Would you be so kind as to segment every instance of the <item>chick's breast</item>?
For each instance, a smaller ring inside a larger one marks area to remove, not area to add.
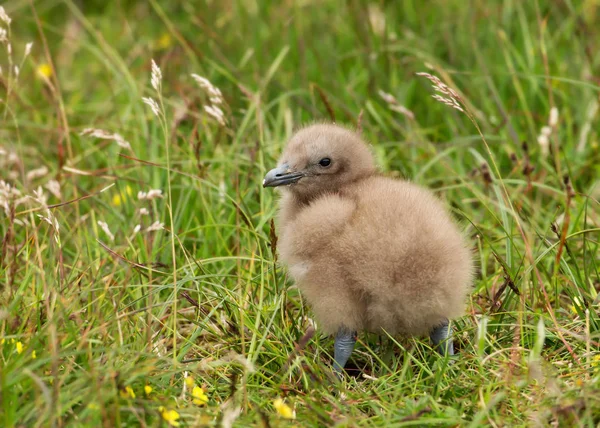
[[[377,177],[373,177],[345,190],[339,195],[330,195],[317,199],[283,227],[281,241],[281,254],[297,284],[311,305],[323,329],[332,333],[341,327],[379,332],[383,329],[391,333],[425,334],[444,320],[461,315],[471,280],[472,262],[464,238],[440,202],[427,190],[406,182]]]

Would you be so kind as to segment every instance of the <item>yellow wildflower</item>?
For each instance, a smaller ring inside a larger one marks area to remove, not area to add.
[[[156,45],[158,49],[165,49],[169,48],[172,44],[172,38],[170,33],[164,32],[156,42]]]
[[[37,74],[41,77],[45,79],[49,79],[52,76],[53,72],[52,68],[49,64],[45,63],[41,63],[37,68]]]
[[[578,297],[574,297],[573,300],[574,305],[571,305],[571,310],[574,314],[578,314],[578,308],[582,308],[583,306],[583,304],[580,298]]]
[[[18,341],[16,344],[16,350],[18,354],[20,354],[22,353],[24,348],[22,342]]]
[[[32,359],[36,359],[37,357],[36,351],[34,350],[33,350],[31,355]]]
[[[591,364],[593,367],[597,367],[600,366],[600,354],[593,355]]]
[[[99,410],[99,407],[97,403],[93,402],[92,402],[88,404],[87,408],[91,410]]]
[[[186,377],[185,377],[184,381],[186,385],[189,389],[193,389],[195,385],[195,383],[192,377],[190,376]]]
[[[193,403],[197,405],[204,405],[208,403],[208,397],[205,393],[202,387],[194,386],[192,391]]]
[[[284,403],[283,399],[279,398],[278,398],[274,401],[273,405],[275,409],[279,415],[286,419],[295,419],[295,412],[288,405]]]
[[[112,199],[112,205],[117,207],[121,205],[127,198],[132,196],[133,192],[132,188],[128,185],[126,185],[124,194],[120,192],[115,194]]]
[[[121,389],[120,394],[122,398],[130,398],[135,399],[136,397],[135,393],[132,388],[131,386],[126,386],[122,391]]]
[[[173,426],[176,427],[180,425],[181,424],[177,421],[180,417],[179,413],[175,410],[167,410],[162,406],[158,408],[160,412],[163,419],[167,422],[169,426]]]
[[[128,386],[124,389],[131,398],[135,398],[136,396],[131,386]]]
[[[149,385],[145,385],[144,388],[145,393],[148,397],[150,395],[153,390],[153,388]]]
[[[6,341],[6,339],[4,338],[0,340],[0,345],[4,345]]]

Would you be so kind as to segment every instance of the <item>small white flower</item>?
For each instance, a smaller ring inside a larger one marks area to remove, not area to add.
[[[30,42],[26,44],[25,49],[24,58],[25,58],[30,54],[32,50],[33,42]]]
[[[164,223],[158,222],[160,221],[156,221],[146,229],[146,232],[157,231],[162,230],[164,227]]]
[[[152,189],[150,190],[149,190],[147,195],[147,199],[150,199],[163,198],[161,189]]]
[[[160,108],[158,104],[155,100],[150,97],[144,97],[143,96],[142,101],[150,107],[155,115],[159,118],[160,112]]]
[[[141,229],[141,225],[139,224],[135,226],[133,230],[133,235],[137,234]]]
[[[143,192],[143,191],[138,192],[138,200],[150,200],[159,198],[163,198],[162,191],[161,189],[151,189],[147,192]]]
[[[18,79],[20,70],[19,68],[16,64],[14,67],[14,68],[15,75]]]
[[[143,216],[149,215],[149,210],[146,208],[144,207],[139,209],[139,213],[142,217]]]
[[[7,31],[3,28],[0,27],[0,43],[3,43],[8,41],[7,35]]]
[[[114,241],[114,236],[110,230],[107,223],[106,222],[98,221],[97,222],[97,223],[109,238],[112,241]]]

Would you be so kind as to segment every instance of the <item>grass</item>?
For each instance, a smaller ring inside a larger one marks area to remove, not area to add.
[[[596,426],[600,421],[600,335],[599,300],[600,164],[598,127],[600,8],[598,1],[376,1],[270,2],[261,0],[112,2],[55,0],[14,0],[4,4],[10,23],[11,60],[1,44],[0,178],[14,190],[2,189],[0,285],[0,420],[6,426],[224,425],[305,426],[479,426]],[[333,117],[339,122],[361,126],[385,174],[404,177],[433,188],[450,206],[470,237],[480,267],[467,312],[454,326],[459,357],[452,365],[436,356],[425,339],[361,336],[347,377],[339,383],[329,369],[332,340],[317,333],[310,338],[310,312],[275,257],[276,236],[271,223],[276,211],[276,194],[260,185],[295,126]],[[431,98],[431,83],[414,73],[426,71],[457,90],[472,118]],[[190,74],[206,77],[223,92],[224,127],[203,110],[211,101]],[[87,127],[120,134],[132,149],[122,147],[113,140],[79,135]],[[547,150],[537,141],[554,107],[559,119],[550,129]],[[163,73],[158,92],[150,84],[152,58]],[[19,64],[27,42],[35,42],[16,79],[10,63]],[[163,197],[139,200],[136,194],[160,188]],[[194,385],[203,388],[209,402],[193,402]],[[141,98],[151,97],[160,105],[157,117]],[[295,410],[296,420],[285,419],[288,411],[277,398]],[[395,100],[381,98],[379,90],[391,94]],[[105,221],[114,240],[98,224]],[[397,112],[399,104],[415,115]]]

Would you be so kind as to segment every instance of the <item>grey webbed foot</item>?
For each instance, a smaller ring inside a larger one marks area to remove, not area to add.
[[[335,372],[339,375],[341,375],[346,364],[352,352],[357,339],[357,332],[348,330],[344,328],[340,328],[337,333],[334,343],[334,360],[333,367]]]
[[[452,335],[452,329],[447,319],[441,325],[435,328],[430,334],[430,338],[434,346],[439,353],[444,356],[450,356],[454,355],[454,349]]]

